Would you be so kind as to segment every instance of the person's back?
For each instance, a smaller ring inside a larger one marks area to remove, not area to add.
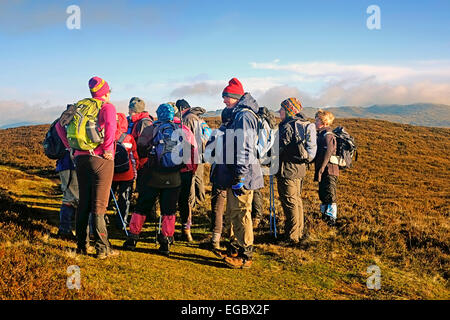
[[[315,172],[314,181],[319,181],[319,188],[318,192],[321,203],[320,209],[322,216],[330,225],[335,225],[337,218],[337,196],[336,196],[339,171],[339,166],[330,162],[330,157],[336,155],[336,150],[337,144],[336,139],[330,127],[334,120],[334,115],[328,111],[319,110],[315,116],[318,133],[317,140],[318,149],[315,161]]]
[[[285,217],[285,233],[283,239],[285,245],[296,245],[303,237],[304,224],[303,205],[301,195],[303,184],[303,180],[306,174],[306,164],[312,161],[316,154],[316,129],[314,124],[309,122],[301,112],[303,107],[298,99],[294,98],[289,98],[281,102],[280,114],[281,122],[279,125],[279,169],[276,175],[277,179],[278,193]]]

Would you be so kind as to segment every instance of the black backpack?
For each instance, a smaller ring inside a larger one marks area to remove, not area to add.
[[[336,127],[332,132],[336,138],[337,145],[336,150],[336,159],[333,158],[329,160],[331,163],[338,164],[340,169],[351,169],[353,166],[353,158],[355,155],[355,161],[357,161],[358,156],[357,151],[357,147],[354,138],[342,127]]]
[[[129,153],[126,148],[123,142],[127,135],[127,133],[123,133],[118,140],[116,145],[116,149],[114,161],[114,172],[115,174],[127,172],[130,168],[130,162]]]
[[[61,118],[57,118],[51,125],[47,132],[42,144],[43,144],[44,153],[49,159],[55,160],[62,159],[66,153],[66,149],[56,130],[56,124]]]

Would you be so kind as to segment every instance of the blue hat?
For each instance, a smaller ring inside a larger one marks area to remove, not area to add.
[[[173,121],[175,115],[175,111],[172,105],[167,103],[166,103],[159,105],[159,106],[156,112],[159,121]]]

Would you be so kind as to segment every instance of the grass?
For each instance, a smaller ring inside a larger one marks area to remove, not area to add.
[[[342,173],[338,187],[339,222],[336,228],[330,228],[319,219],[317,185],[312,180],[312,172],[308,171],[304,186],[303,197],[307,237],[301,248],[284,248],[273,243],[266,228],[255,233],[256,253],[253,267],[248,270],[230,270],[211,253],[198,247],[198,242],[208,234],[209,194],[206,202],[195,210],[193,236],[198,241],[193,244],[176,241],[171,257],[163,257],[157,254],[154,241],[155,222],[146,223],[143,231],[144,241],[140,242],[135,252],[122,251],[119,257],[101,262],[92,257],[75,256],[66,250],[75,247],[74,243],[56,239],[60,198],[59,182],[53,171],[54,163],[46,159],[39,147],[47,126],[38,126],[0,130],[0,142],[8,147],[0,152],[0,299],[257,299],[450,299],[449,280],[449,260],[450,164],[446,151],[450,148],[450,129],[417,127],[375,120],[339,119],[336,125],[343,125],[355,136],[361,157],[353,170]],[[67,268],[70,264],[81,267],[81,290],[67,290]],[[381,290],[369,290],[366,285],[367,269],[371,264],[381,268]],[[120,247],[125,238],[122,232],[110,226],[110,235],[113,245]],[[283,216],[277,199],[278,225],[282,232]],[[269,205],[267,187],[264,191],[265,208]],[[31,136],[29,143],[23,143],[24,132]]]

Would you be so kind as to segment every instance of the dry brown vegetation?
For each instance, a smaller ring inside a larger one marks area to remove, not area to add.
[[[449,235],[450,197],[450,160],[448,154],[450,147],[450,129],[412,126],[376,120],[358,119],[337,119],[334,125],[343,125],[355,137],[360,153],[354,169],[342,173],[338,184],[338,226],[331,229],[319,219],[317,185],[312,180],[312,169],[307,173],[303,194],[307,236],[301,248],[284,248],[272,243],[267,229],[256,232],[257,255],[255,268],[248,273],[249,283],[257,283],[258,273],[268,269],[281,275],[286,274],[286,282],[279,286],[280,296],[274,288],[269,295],[249,294],[219,296],[219,299],[233,297],[239,299],[267,297],[277,299],[319,298],[432,299],[450,299],[449,281],[450,269]],[[0,177],[0,187],[4,190],[0,194],[0,265],[0,297],[17,299],[50,297],[55,299],[98,298],[96,294],[87,287],[76,296],[64,289],[64,285],[51,284],[53,277],[65,277],[65,266],[71,264],[58,248],[46,245],[45,237],[56,228],[48,221],[40,221],[40,211],[19,204],[21,197],[18,191],[8,194],[9,185],[18,179],[11,173]],[[44,156],[40,144],[48,126],[31,126],[0,131],[0,164],[43,177],[54,178],[54,162]],[[365,284],[367,266],[377,264],[382,271],[382,290],[368,290]],[[199,216],[206,217],[210,207],[208,201],[197,210],[194,222],[200,221]],[[151,297],[158,299],[180,299],[175,293]],[[182,298],[210,299],[215,297],[192,294]],[[42,284],[49,287],[53,293],[39,292],[38,286]],[[97,273],[101,272],[93,262],[85,262]],[[219,119],[207,119],[211,126],[217,127]],[[289,283],[296,283],[303,280],[303,287],[290,287]],[[279,221],[283,219],[281,206],[277,203]],[[268,187],[264,189],[266,205],[268,209]],[[210,265],[202,274],[215,273]],[[123,253],[133,261],[135,253]],[[39,255],[50,257],[46,265]],[[109,298],[124,298],[117,292]],[[198,238],[206,232],[199,229]],[[125,265],[118,265],[124,268],[131,263],[127,260]],[[180,251],[192,249],[183,246]],[[142,261],[141,255],[135,261]],[[224,271],[227,276],[235,277]]]

